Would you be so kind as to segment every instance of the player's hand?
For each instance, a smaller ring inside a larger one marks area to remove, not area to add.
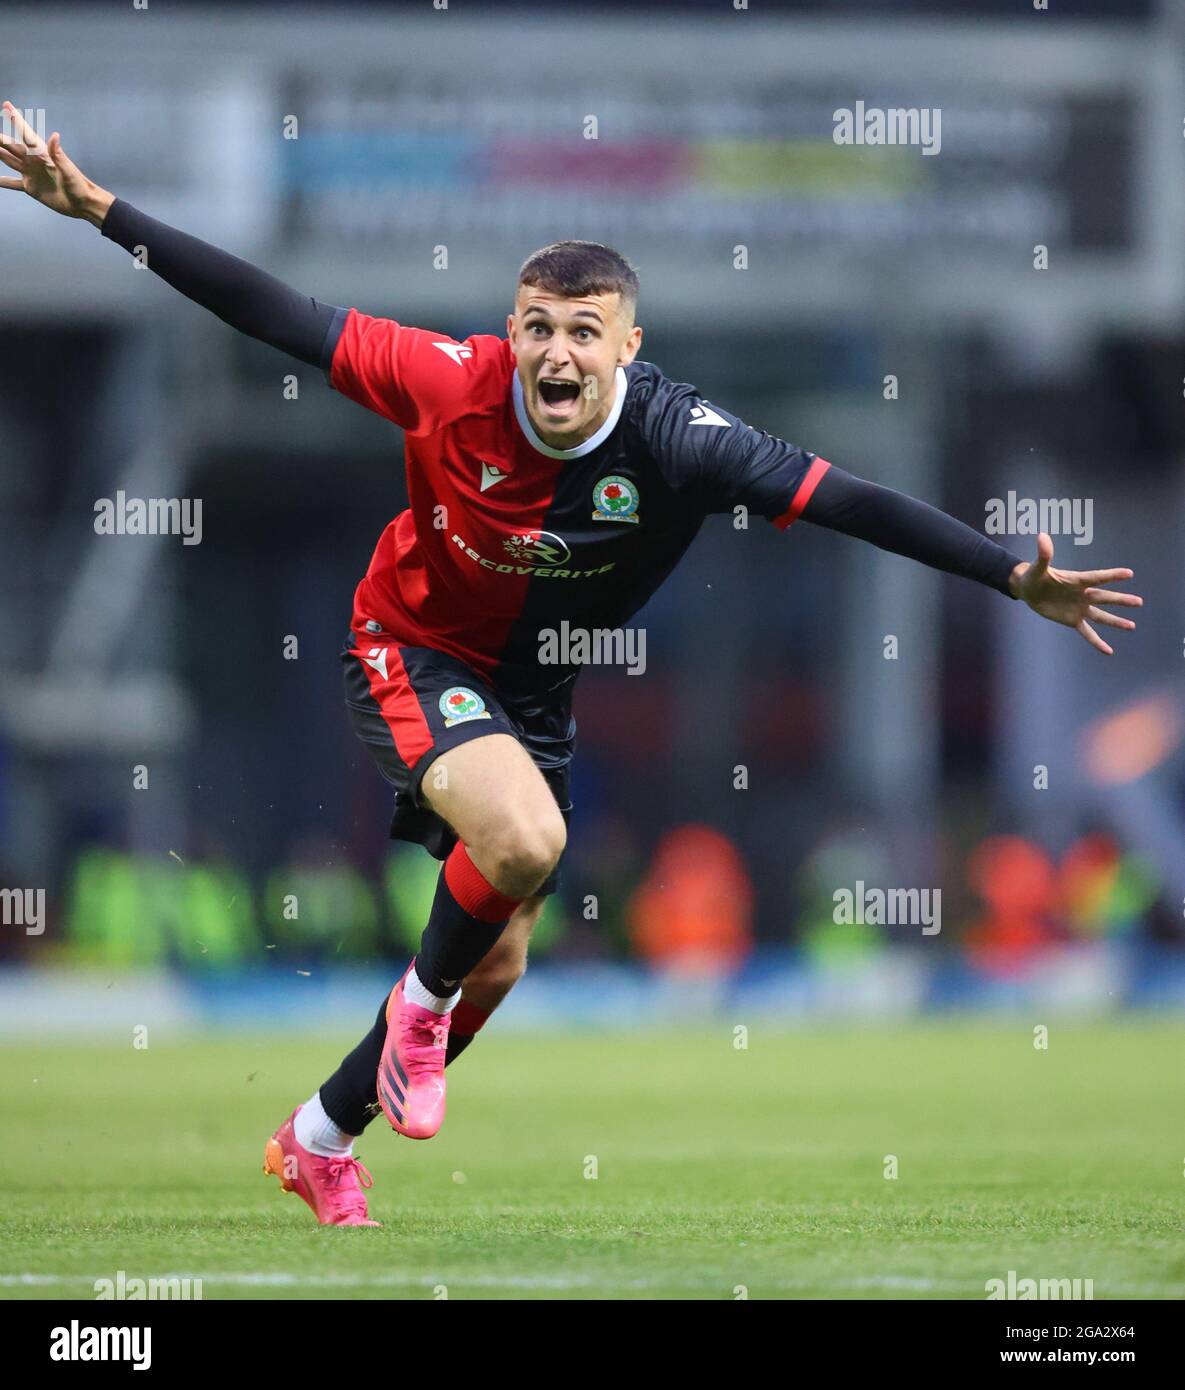
[[[1097,633],[1088,618],[1103,625],[1130,630],[1135,627],[1135,621],[1106,612],[1101,606],[1140,607],[1143,601],[1140,596],[1103,589],[1099,586],[1133,578],[1131,569],[1119,568],[1081,572],[1056,569],[1050,563],[1054,553],[1053,541],[1047,533],[1040,533],[1037,538],[1037,561],[1018,564],[1011,573],[1009,582],[1012,593],[1024,601],[1041,616],[1073,628],[1091,645],[1107,655],[1113,654],[1113,650]]]
[[[115,197],[89,180],[65,154],[57,131],[45,143],[10,102],[3,101],[3,115],[10,135],[0,134],[0,161],[19,176],[0,178],[0,188],[22,191],[47,207],[66,216],[87,219],[99,227]]]

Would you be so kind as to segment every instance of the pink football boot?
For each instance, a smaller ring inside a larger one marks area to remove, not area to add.
[[[401,1134],[414,1139],[429,1139],[439,1130],[445,1114],[445,1060],[451,1013],[440,1015],[406,1000],[403,988],[407,975],[414,966],[414,961],[390,995],[386,1011],[388,1031],[377,1074],[377,1089],[379,1102],[392,1127]]]
[[[300,1106],[267,1141],[262,1172],[278,1176],[283,1190],[296,1193],[310,1207],[321,1224],[377,1227],[382,1224],[368,1218],[367,1201],[362,1189],[369,1189],[373,1183],[371,1175],[358,1159],[351,1156],[322,1157],[311,1153],[297,1142],[294,1131],[294,1121]]]

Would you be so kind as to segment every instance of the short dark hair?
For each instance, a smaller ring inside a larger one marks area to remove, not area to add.
[[[523,264],[518,275],[518,285],[532,287],[564,297],[575,298],[615,292],[619,294],[623,315],[629,319],[636,308],[640,282],[635,269],[617,250],[591,241],[569,240],[551,244],[534,252]]]

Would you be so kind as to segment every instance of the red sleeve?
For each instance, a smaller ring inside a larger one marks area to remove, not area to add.
[[[460,343],[444,334],[402,325],[391,319],[372,317],[350,308],[333,352],[329,376],[331,386],[352,400],[396,423],[411,435],[427,435],[463,415],[481,398],[482,388],[499,357],[500,340],[490,335],[476,335]]]

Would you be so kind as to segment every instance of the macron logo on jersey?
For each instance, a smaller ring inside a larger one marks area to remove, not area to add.
[[[504,478],[506,474],[497,467],[482,461],[482,473],[480,487],[480,491],[484,492]]]
[[[463,345],[449,342],[434,342],[433,346],[437,347],[459,365],[473,355],[473,350]]]
[[[731,422],[725,419],[705,405],[697,405],[692,408],[690,423],[694,425],[704,425],[730,427]]]
[[[388,648],[382,647],[373,647],[367,656],[363,658],[366,664],[380,673],[384,680],[389,679],[387,667],[387,658]]]

